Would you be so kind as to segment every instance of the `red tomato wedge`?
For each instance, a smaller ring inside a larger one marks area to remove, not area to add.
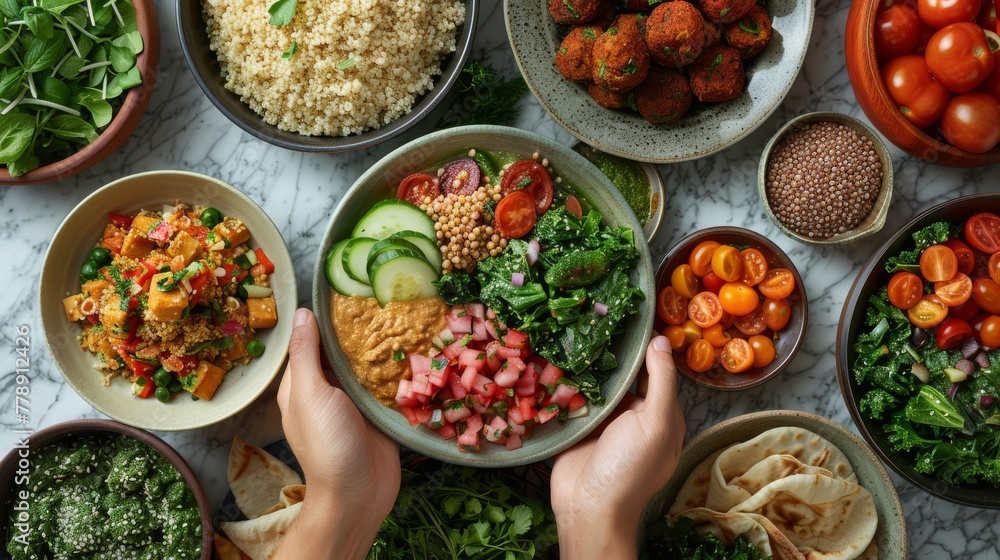
[[[991,213],[983,213],[972,216],[966,223],[964,227],[964,232],[965,240],[974,248],[990,254],[1000,251],[1000,217]]]
[[[535,200],[531,193],[524,191],[514,191],[503,198],[497,205],[495,212],[496,225],[501,234],[509,238],[520,238],[527,234],[534,226],[537,220],[535,205]]]

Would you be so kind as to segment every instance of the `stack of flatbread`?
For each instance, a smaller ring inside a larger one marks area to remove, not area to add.
[[[274,552],[299,512],[305,493],[305,486],[299,474],[279,460],[262,449],[244,442],[236,435],[231,451],[228,466],[229,483],[237,505],[246,517],[246,521],[222,522],[221,527],[227,536],[216,534],[214,542],[215,551],[220,560],[267,560]]]
[[[789,427],[772,429],[751,440],[721,449],[704,460],[689,476],[668,513],[671,518],[691,517],[699,534],[712,533],[729,545],[742,534],[763,553],[785,560],[841,560],[878,558],[874,537],[878,522],[874,501],[868,491],[857,483],[857,478],[847,458],[838,448],[822,437],[805,429]]]

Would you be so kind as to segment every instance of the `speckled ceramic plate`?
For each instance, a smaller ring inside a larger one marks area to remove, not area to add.
[[[781,427],[794,427],[806,429],[826,439],[842,451],[849,460],[860,484],[871,493],[878,517],[878,525],[875,535],[879,560],[903,560],[907,557],[906,527],[899,498],[894,486],[885,469],[873,452],[859,437],[846,428],[827,419],[810,413],[788,410],[776,410],[751,413],[723,421],[702,432],[684,446],[678,466],[669,482],[649,503],[644,513],[641,527],[647,527],[654,523],[662,523],[666,513],[673,504],[681,488],[693,470],[712,453],[731,444],[747,441],[770,429]]]
[[[520,69],[528,85],[542,105],[555,120],[577,138],[606,152],[632,159],[654,163],[668,163],[700,158],[724,149],[747,136],[776,110],[790,89],[803,64],[813,23],[815,7],[813,1],[773,0],[768,2],[774,33],[772,40],[762,53],[747,66],[747,88],[737,100],[720,104],[697,104],[680,122],[670,125],[652,125],[632,111],[604,109],[595,103],[582,84],[566,81],[553,62],[561,41],[558,27],[547,11],[547,0],[505,0],[505,19],[511,46]]]
[[[502,446],[483,442],[481,453],[460,452],[454,439],[446,440],[424,426],[411,427],[402,414],[381,404],[359,382],[342,350],[331,321],[331,299],[333,291],[326,279],[324,265],[327,253],[335,243],[349,236],[358,220],[377,202],[394,196],[399,181],[409,174],[430,168],[475,148],[513,152],[529,157],[536,151],[550,160],[556,173],[587,195],[604,216],[604,223],[611,226],[626,225],[641,239],[642,228],[620,193],[598,169],[571,149],[536,134],[512,128],[492,126],[471,126],[443,130],[411,142],[387,155],[357,180],[336,209],[321,244],[313,277],[313,306],[319,321],[324,349],[343,388],[368,419],[381,430],[404,446],[432,458],[446,462],[481,467],[508,467],[540,461],[558,453],[586,436],[608,416],[630,387],[642,364],[653,323],[654,288],[652,265],[647,244],[637,243],[639,258],[629,277],[648,296],[640,305],[638,314],[625,321],[625,331],[615,337],[610,347],[618,360],[618,367],[602,388],[607,401],[603,406],[593,406],[588,416],[568,421],[565,425],[552,422],[537,427],[519,450],[509,450]]]

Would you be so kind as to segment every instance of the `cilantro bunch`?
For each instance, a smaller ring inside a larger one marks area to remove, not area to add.
[[[20,176],[43,165],[61,160],[97,138],[101,130],[109,124],[123,92],[142,83],[142,77],[136,65],[137,55],[143,51],[143,40],[138,28],[134,7],[129,0],[0,0],[0,162],[12,176]]]

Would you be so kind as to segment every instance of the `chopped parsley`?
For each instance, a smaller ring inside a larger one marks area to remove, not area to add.
[[[281,56],[284,59],[289,59],[297,53],[299,49],[297,41],[293,41],[288,48]]]
[[[406,358],[406,354],[401,350],[395,350],[393,354],[393,360],[396,362],[400,362],[405,360]]]
[[[594,33],[594,28],[590,27],[585,27],[582,32],[583,36],[587,39],[591,39],[592,40],[596,38],[595,31]]]
[[[345,70],[354,67],[356,63],[353,58],[348,58],[337,63],[335,67],[339,70]]]
[[[638,68],[636,63],[631,60],[621,69],[622,74],[630,76],[635,74]]]
[[[741,21],[739,24],[740,29],[745,32],[756,36],[760,34],[760,29],[756,21],[752,20],[749,23],[745,24]]]

